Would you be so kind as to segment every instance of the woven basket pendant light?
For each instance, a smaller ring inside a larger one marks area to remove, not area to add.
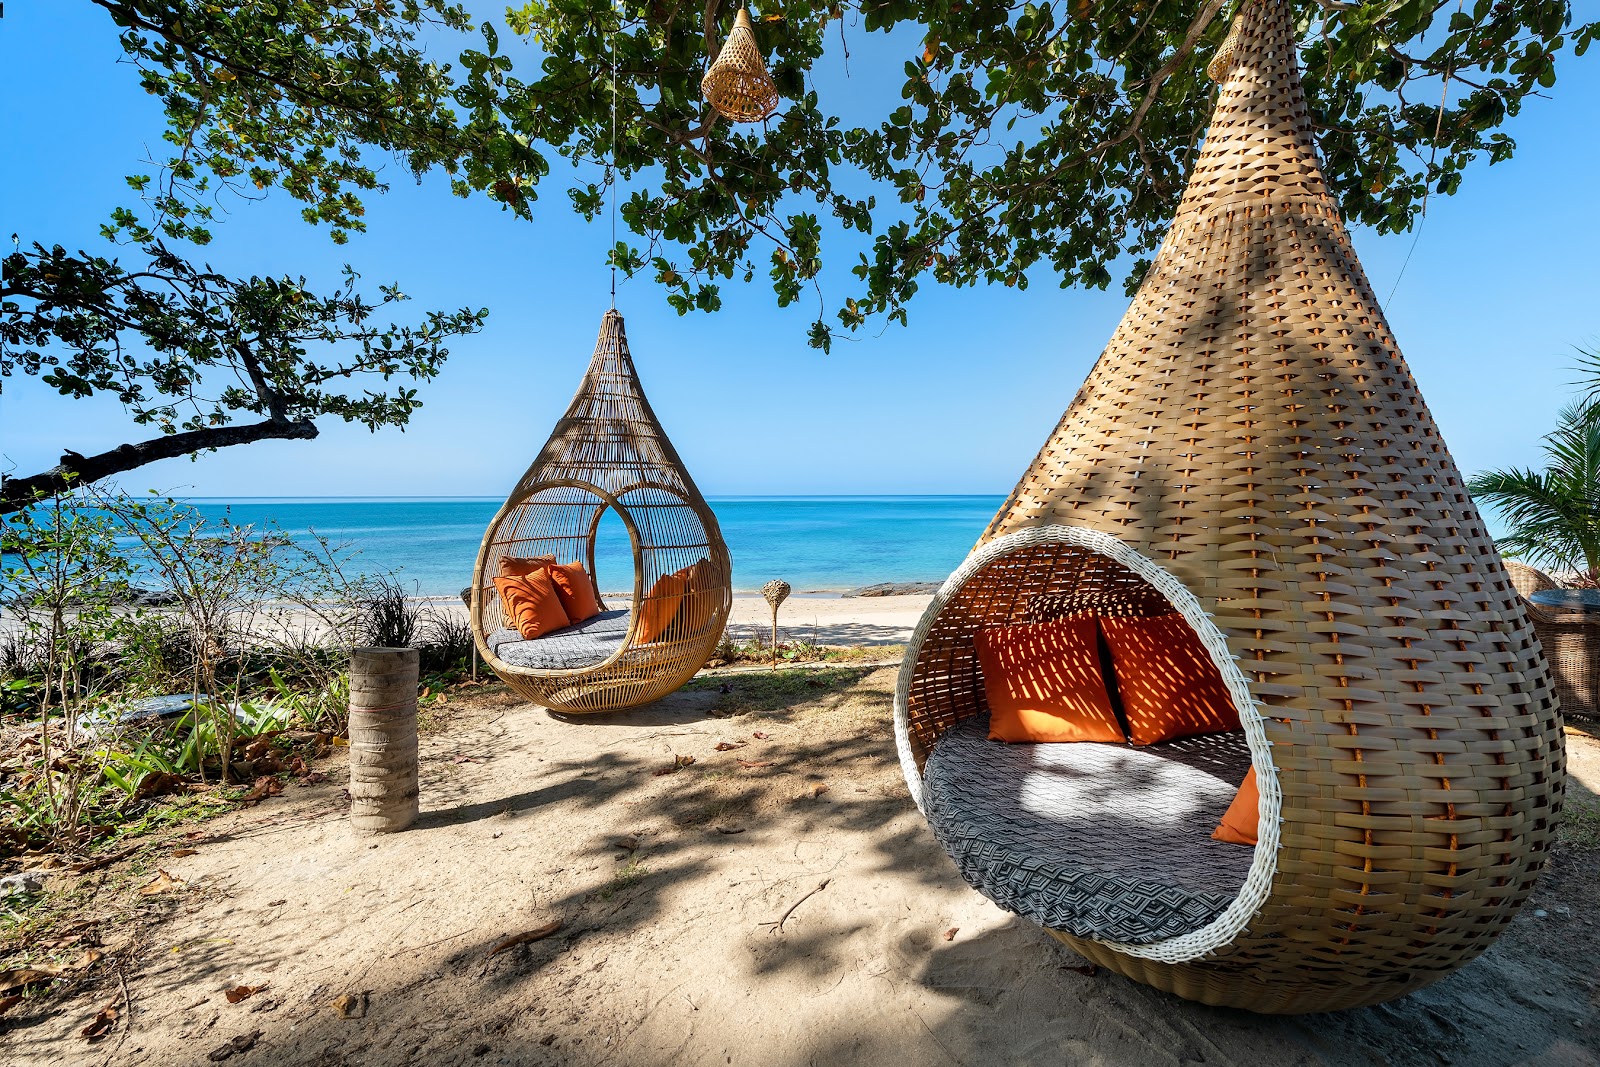
[[[760,122],[771,116],[778,106],[779,98],[776,87],[766,68],[754,34],[753,26],[745,7],[740,7],[734,25],[716,58],[702,79],[701,87],[707,101],[720,115],[733,122]]]
[[[909,645],[896,699],[896,728],[908,781],[921,807],[928,752],[950,727],[985,710],[972,647],[977,629],[1027,620],[1030,601],[1044,593],[1100,614],[1180,613],[1208,646],[1240,709],[1261,796],[1260,842],[1237,898],[1210,925],[1167,940],[1135,945],[1050,931],[1077,951],[1117,972],[1195,1000],[1271,1012],[1321,1011],[1383,1001],[1437,980],[1481,953],[1510,922],[1544,864],[1562,799],[1565,755],[1549,672],[1516,594],[1365,277],[1320,169],[1298,70],[1290,2],[1246,0],[1214,73],[1221,81],[1211,127],[1168,235],[1123,320],[1059,423],[966,562],[936,596]]]
[[[568,410],[488,528],[479,551],[473,583],[472,624],[480,653],[499,677],[519,695],[553,710],[570,713],[615,711],[634,707],[674,692],[704,665],[719,641],[731,606],[731,563],[716,517],[698,490],[644,395],[629,350],[622,316],[614,309],[606,311],[591,363]],[[594,576],[595,544],[601,518],[609,508],[622,520],[632,543],[634,582],[626,638],[604,661],[575,668],[532,669],[500,658],[488,639],[505,625],[494,582],[504,558],[554,555],[558,563],[581,561]],[[680,587],[657,588],[658,579],[700,564],[704,577],[663,610],[656,603],[680,595]],[[676,620],[655,640],[641,641],[641,620],[660,610]]]

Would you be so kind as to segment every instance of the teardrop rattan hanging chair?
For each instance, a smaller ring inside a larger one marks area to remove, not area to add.
[[[969,557],[937,593],[908,645],[894,704],[900,759],[917,804],[969,883],[1099,964],[1185,998],[1265,1012],[1323,1011],[1384,1001],[1442,978],[1486,949],[1514,916],[1544,863],[1562,797],[1565,752],[1549,673],[1527,618],[1364,276],[1320,170],[1299,77],[1289,3],[1247,0],[1234,25],[1232,55],[1212,65],[1221,87],[1210,130],[1169,233],[1124,319],[1050,438]],[[1117,744],[994,744],[983,731],[989,707],[974,645],[978,632],[1073,612],[1110,616],[1178,615],[1195,632],[1239,714],[1242,731],[1139,749]],[[1212,841],[1211,832],[1250,767],[1260,787],[1257,846]]]
[[[720,639],[731,605],[731,565],[715,516],[694,484],[644,396],[630,353],[621,316],[614,308],[605,315],[592,361],[568,410],[487,529],[478,554],[472,590],[471,618],[478,649],[488,664],[515,692],[552,710],[568,713],[619,711],[652,701],[676,690],[703,666]],[[495,584],[505,560],[544,557],[583,563],[589,576],[595,576],[595,545],[601,519],[608,508],[620,518],[630,538],[635,573],[629,608],[613,607],[579,623],[527,641],[506,619]]]
[[[734,26],[702,80],[702,91],[707,101],[718,114],[731,121],[744,123],[761,122],[774,113],[780,100],[777,89],[767,70],[755,37],[753,25],[745,8],[741,6],[736,16]]]

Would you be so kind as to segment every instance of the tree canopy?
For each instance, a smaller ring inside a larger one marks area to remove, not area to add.
[[[626,233],[609,253],[620,268],[655,279],[679,313],[719,308],[722,285],[764,274],[779,306],[816,301],[810,341],[820,348],[877,318],[900,322],[923,284],[1026,286],[1032,277],[1105,288],[1125,261],[1124,284],[1136,285],[1174,210],[1216,92],[1205,73],[1239,0],[1021,1],[1003,0],[764,0],[751,11],[783,104],[764,125],[721,123],[702,102],[698,82],[736,15],[736,0],[528,0],[495,24],[448,0],[84,0],[107,12],[142,88],[163,103],[165,156],[128,180],[137,202],[111,210],[103,236],[137,248],[150,269],[129,270],[112,257],[40,244],[7,258],[0,307],[0,371],[44,374],[71,396],[113,390],[138,420],[173,435],[219,429],[240,412],[264,413],[281,428],[326,412],[376,425],[403,425],[415,395],[341,400],[326,387],[361,372],[431,377],[444,355],[439,339],[474,328],[481,315],[434,313],[420,326],[373,328],[353,288],[315,298],[296,280],[224,279],[173,249],[209,243],[218,197],[259,198],[277,190],[299,201],[304,219],[341,244],[364,229],[364,199],[383,190],[383,161],[396,158],[414,175],[443,170],[458,196],[482,195],[529,219],[550,181],[561,181],[571,207],[590,220],[606,211],[608,165],[627,191],[619,206]],[[1455,193],[1473,161],[1512,157],[1511,119],[1593,43],[1600,23],[1575,21],[1568,0],[1281,0],[1294,6],[1312,118],[1330,181],[1350,221],[1391,232],[1412,226],[1429,196]],[[281,360],[307,387],[231,385],[178,418],[184,391],[221,368],[250,377],[248,366],[223,343],[161,347],[176,336],[227,337],[239,308],[277,301],[320,320],[282,320],[282,351],[319,342],[401,345],[401,356],[370,351],[355,363]],[[842,54],[876,34],[879,51],[903,49],[900,98],[865,121],[846,122],[812,77],[829,49]],[[137,333],[150,355],[130,355],[105,332]],[[167,303],[147,316],[142,306],[161,276]],[[129,373],[144,376],[138,390],[113,384]]]
[[[280,0],[271,4],[190,0],[91,0],[111,12],[149,90],[164,100],[174,152],[160,179],[138,178],[171,234],[205,228],[200,195],[220,182],[245,191],[277,185],[304,203],[307,221],[329,225],[335,241],[362,227],[360,197],[379,187],[372,151],[395,154],[416,172],[442,166],[459,195],[481,192],[528,217],[557,157],[566,157],[566,196],[589,219],[604,212],[606,190],[597,168],[612,160],[629,190],[620,211],[630,236],[612,252],[623,269],[650,274],[680,312],[718,308],[721,284],[765,272],[780,306],[813,292],[826,303],[811,336],[818,347],[880,314],[899,321],[922,283],[1024,285],[1041,265],[1063,285],[1109,286],[1115,261],[1130,256],[1129,286],[1136,284],[1171,215],[1204,132],[1215,89],[1204,73],[1240,0],[1026,1],[1006,0],[767,0],[752,10],[783,105],[763,126],[720,123],[703,103],[698,82],[735,16],[737,0],[533,0],[511,8],[500,28],[442,0]],[[1331,183],[1350,221],[1388,231],[1411,227],[1429,194],[1453,194],[1473,160],[1504,161],[1516,150],[1507,125],[1531,97],[1556,85],[1557,65],[1588,50],[1600,23],[1576,23],[1568,0],[1283,0],[1296,10],[1312,118]],[[899,103],[871,122],[848,126],[811,80],[826,46],[842,49],[878,33],[908,43]],[[840,231],[856,231],[848,292],[820,293],[825,244]],[[505,48],[504,30],[526,37],[532,51]]]
[[[374,324],[373,312],[408,298],[394,286],[383,286],[376,305],[359,294],[356,274],[347,268],[343,286],[323,296],[309,290],[305,278],[232,278],[193,264],[156,242],[140,270],[127,270],[118,261],[39,246],[5,257],[0,285],[0,375],[30,374],[69,398],[105,394],[116,397],[136,425],[160,432],[153,439],[89,456],[68,450],[53,469],[6,481],[0,489],[0,513],[14,511],[39,498],[166,458],[267,439],[315,438],[317,416],[331,415],[370,427],[403,426],[420,403],[415,389],[404,385],[353,395],[343,391],[352,384],[436,377],[448,353],[444,340],[479,330],[486,311],[431,312],[419,326]]]

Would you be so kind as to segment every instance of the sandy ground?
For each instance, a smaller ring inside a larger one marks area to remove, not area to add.
[[[1600,1064],[1594,895],[1600,851],[1563,846],[1533,901],[1493,950],[1448,980],[1394,1004],[1322,1017],[1275,1018],[1191,1005],[1089,967],[1028,922],[1002,912],[964,885],[908,800],[887,726],[893,670],[842,668],[762,680],[739,674],[706,681],[633,715],[563,719],[500,695],[429,711],[454,717],[423,743],[423,819],[408,833],[372,839],[347,826],[339,759],[324,765],[332,779],[202,825],[191,854],[98,873],[105,959],[86,988],[15,1009],[0,1021],[0,1064],[204,1064],[234,1038],[255,1044],[233,1062],[300,1065],[499,1064],[653,1065],[1010,1064]],[[1600,787],[1600,743],[1573,736],[1574,799],[1591,806]],[[125,981],[132,1022],[92,1045],[78,1034],[101,1006],[123,1002]],[[554,935],[493,952],[507,938],[557,922]],[[160,868],[180,883],[168,892],[139,896]],[[234,1005],[223,991],[241,985],[265,988]]]
[[[931,596],[904,595],[887,597],[853,598],[792,597],[781,605],[779,620],[781,637],[802,639],[821,645],[878,646],[906,643],[930,601]],[[729,633],[740,639],[752,632],[770,633],[771,615],[769,606],[762,598],[735,596],[729,621]]]

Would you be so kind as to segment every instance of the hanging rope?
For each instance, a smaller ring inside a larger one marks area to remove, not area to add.
[[[1439,139],[1442,133],[1443,113],[1447,105],[1455,58],[1453,55],[1444,72],[1440,104],[1437,111],[1435,129],[1430,151],[1427,173],[1429,180],[1425,182],[1420,215],[1413,232],[1413,239],[1387,298],[1383,301],[1385,308],[1392,302],[1419,242],[1422,229],[1427,217],[1427,211],[1432,189],[1431,181],[1436,161]],[[1464,0],[1458,0],[1457,14],[1462,13]]]
[[[611,136],[610,153],[606,170],[606,181],[610,203],[610,243],[608,257],[610,263],[611,307],[616,309],[616,280],[617,206],[615,184],[615,174],[617,150],[618,70],[616,43],[616,29],[609,37],[611,68]],[[618,15],[618,31],[621,21],[618,5],[613,4],[613,13]]]

